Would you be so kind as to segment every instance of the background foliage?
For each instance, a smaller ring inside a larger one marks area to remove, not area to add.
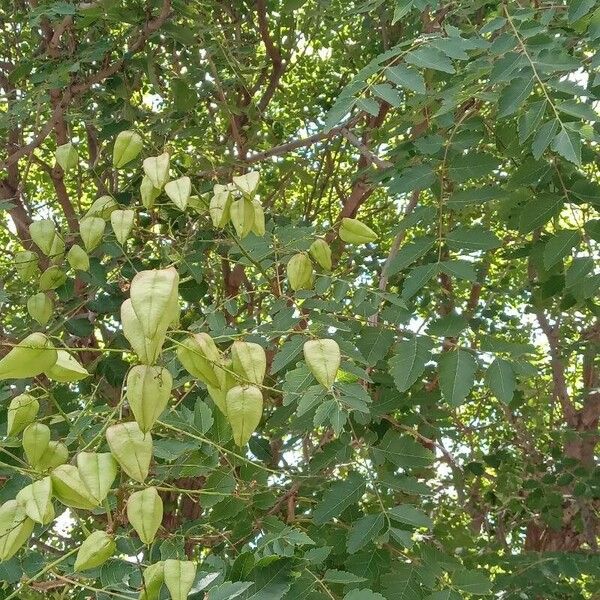
[[[239,450],[204,387],[183,370],[174,353],[180,332],[171,331],[161,362],[176,380],[170,406],[154,429],[153,463],[148,481],[159,488],[166,510],[156,541],[146,550],[126,521],[126,496],[143,486],[120,474],[105,509],[71,510],[49,526],[38,525],[24,549],[0,566],[0,594],[13,598],[137,598],[143,567],[168,558],[190,558],[199,565],[193,598],[396,600],[451,600],[492,593],[504,599],[589,598],[600,593],[598,426],[598,241],[600,234],[596,94],[600,94],[600,8],[594,0],[513,2],[399,0],[337,1],[321,0],[29,2],[6,3],[1,12],[0,84],[1,355],[32,331],[42,330],[75,354],[93,376],[74,384],[60,384],[45,378],[0,381],[1,406],[26,389],[41,401],[40,420],[68,447],[70,461],[89,444],[106,453],[101,433],[109,423],[131,419],[120,389],[135,358],[121,332],[119,311],[135,272],[174,265],[180,274],[181,331],[208,332],[224,350],[235,338],[258,342],[268,353],[264,417],[246,449]],[[133,235],[121,246],[108,226],[87,272],[68,270],[65,283],[48,293],[56,303],[51,320],[42,328],[28,314],[25,301],[38,291],[37,278],[24,282],[15,275],[14,253],[34,247],[27,229],[33,220],[52,218],[69,246],[79,242],[79,220],[97,197],[107,194],[136,213]],[[204,206],[214,185],[251,169],[261,172],[259,192],[267,217],[267,233],[240,240],[232,229],[215,229]],[[141,159],[166,151],[171,153],[171,176],[189,175],[200,201],[181,212],[162,194],[151,211],[140,205]],[[302,343],[311,337],[333,337],[343,350],[342,371],[331,395],[315,383],[302,358]],[[285,265],[292,254],[305,250],[320,235],[333,247],[334,270],[318,271],[313,289],[293,292],[286,282]],[[38,476],[25,461],[19,436],[2,439],[0,500],[5,503]],[[91,530],[113,531],[118,551],[105,565],[84,574],[73,573],[74,551]],[[130,128],[144,137],[143,155],[118,172],[111,165],[115,134]],[[375,243],[346,246],[336,234],[341,217],[357,217],[379,234]],[[65,173],[54,161],[55,148],[70,141],[78,148],[78,167]]]

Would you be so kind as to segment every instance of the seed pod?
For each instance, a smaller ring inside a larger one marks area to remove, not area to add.
[[[41,275],[38,281],[38,286],[40,290],[45,291],[56,289],[65,283],[67,278],[66,273],[57,266],[53,265],[46,269]]]
[[[208,194],[203,194],[199,196],[195,195],[190,195],[188,202],[188,206],[198,213],[203,215],[207,213],[208,207]]]
[[[46,375],[52,380],[65,383],[78,381],[90,376],[89,372],[79,363],[75,357],[65,350],[59,349],[57,352],[57,360],[54,365],[45,371]]]
[[[83,242],[85,248],[89,253],[96,248],[101,241],[105,228],[105,222],[102,218],[93,216],[85,216],[80,222],[79,229],[80,227],[80,236]]]
[[[161,190],[168,180],[169,174],[169,168],[170,156],[166,152],[158,156],[146,158],[143,162],[143,168],[146,175],[148,177],[154,188]]]
[[[249,440],[253,432],[259,424],[262,415],[263,401],[261,390],[255,386],[252,385],[248,386],[236,386],[228,391],[226,398],[227,417],[231,426],[235,443],[239,446],[244,446]]]
[[[23,448],[28,462],[33,468],[37,468],[40,460],[46,451],[50,440],[50,429],[44,424],[34,422],[27,426],[23,432],[22,441]]]
[[[152,339],[145,337],[141,324],[134,311],[130,299],[126,299],[121,306],[121,319],[124,335],[143,364],[154,364],[160,354],[166,333],[166,328],[160,332]]]
[[[78,572],[95,568],[103,564],[113,555],[116,548],[116,544],[114,540],[110,535],[103,531],[94,531],[86,538],[80,546],[76,556],[74,567],[74,571]]]
[[[29,335],[9,351],[0,361],[0,380],[7,379],[19,379],[37,376],[52,366],[57,361],[57,352],[50,341],[44,334],[36,332]]]
[[[255,199],[252,201],[254,212],[254,220],[252,228],[252,232],[257,236],[262,237],[265,233],[265,216],[263,207],[259,200]]]
[[[133,226],[135,214],[133,210],[126,209],[128,210],[114,210],[110,217],[112,229],[118,242],[123,246],[127,240]]]
[[[232,202],[230,208],[230,217],[237,234],[241,238],[246,237],[252,229],[254,222],[254,207],[252,201],[246,197],[244,197]]]
[[[257,187],[259,182],[259,172],[255,171],[251,171],[247,173],[239,176],[233,177],[233,184],[244,194],[249,195],[253,194]]]
[[[217,368],[215,372],[220,385],[216,387],[207,384],[207,390],[218,409],[227,417],[227,409],[226,400],[227,392],[235,386],[236,382],[234,377],[232,374],[232,360],[227,361],[222,361],[223,368]]]
[[[54,469],[50,474],[52,482],[54,495],[65,506],[87,510],[91,510],[99,504],[81,478],[78,470],[75,466],[68,464],[62,464]]]
[[[177,355],[182,365],[189,373],[203,382],[214,387],[219,387],[219,380],[217,376],[216,371],[221,360],[221,355],[219,350],[210,336],[206,333],[199,333],[188,337],[177,347]]]
[[[332,267],[332,253],[330,248],[326,241],[318,237],[311,245],[309,249],[309,252],[312,258],[326,271],[331,271]]]
[[[27,305],[28,311],[31,317],[41,325],[46,325],[52,315],[53,309],[53,302],[47,295],[42,292],[40,292],[28,298]]]
[[[232,197],[230,192],[226,191],[222,191],[216,194],[211,198],[209,206],[209,213],[214,227],[220,228],[224,228],[230,220],[231,214],[231,209]]]
[[[31,519],[36,522],[44,525],[52,522],[55,516],[54,508],[52,502],[52,483],[50,477],[45,477],[21,489],[16,496],[16,501],[24,507],[26,515]]]
[[[51,440],[48,445],[46,451],[40,460],[38,466],[38,470],[42,471],[46,471],[50,469],[53,469],[67,462],[68,458],[68,449],[61,441],[53,441]]]
[[[37,275],[39,271],[38,266],[38,259],[37,254],[31,251],[25,250],[16,252],[14,256],[14,264],[20,278],[24,281],[28,281]]]
[[[140,188],[140,194],[143,206],[148,209],[150,209],[154,206],[154,202],[156,198],[160,195],[160,190],[154,187],[151,180],[146,176],[144,176],[141,183]]]
[[[56,235],[53,240],[50,252],[48,256],[53,264],[59,264],[62,260],[64,256],[65,244],[62,238],[58,235]]]
[[[164,563],[164,582],[168,589],[171,596],[171,600],[186,600],[194,582],[196,575],[196,564],[191,561],[183,561],[172,559],[167,559]]]
[[[377,234],[366,225],[357,219],[343,218],[339,230],[339,236],[344,242],[352,244],[362,244],[372,242],[377,239]]]
[[[175,268],[171,267],[166,269],[141,271],[136,274],[131,282],[130,295],[132,306],[140,323],[145,336],[152,340],[161,332],[166,329],[173,319],[174,313],[178,306],[178,289],[179,277]]]
[[[143,483],[148,474],[150,464],[152,455],[152,437],[150,433],[143,434],[136,422],[127,422],[110,426],[106,432],[106,437],[111,452],[125,473],[135,480]]]
[[[70,249],[67,255],[67,260],[72,268],[76,270],[89,271],[89,256],[81,246],[74,244]]]
[[[143,543],[147,545],[151,544],[161,524],[163,516],[163,502],[155,487],[151,486],[143,490],[135,492],[130,496],[127,502],[127,517],[130,524],[135,530]]]
[[[266,371],[266,355],[264,349],[258,344],[249,342],[235,341],[231,347],[232,367],[234,372],[244,380],[244,383],[262,384]]]
[[[331,339],[321,339],[306,341],[303,347],[303,351],[306,363],[312,373],[319,383],[320,383],[329,390],[335,381],[340,364],[341,358],[340,350],[337,342]]]
[[[55,159],[57,164],[66,172],[77,167],[78,161],[78,153],[75,147],[69,142],[68,143],[58,146],[55,153]]]
[[[134,131],[128,130],[123,130],[117,136],[113,148],[113,166],[118,169],[136,158],[143,148],[143,141],[140,135]]]
[[[94,498],[99,504],[103,502],[107,495],[117,474],[118,470],[117,464],[111,453],[81,452],[77,454],[77,468],[81,479]]]
[[[0,507],[0,562],[9,560],[29,538],[34,528],[34,521],[27,517],[24,506],[20,505],[16,500],[9,500]]]
[[[32,240],[46,256],[50,256],[54,240],[57,235],[54,223],[48,219],[41,220],[32,222],[29,226],[29,232]]]
[[[17,435],[33,422],[39,410],[39,402],[33,396],[26,394],[20,394],[12,399],[9,405],[7,413],[7,436],[9,437]]]
[[[127,400],[141,431],[145,433],[151,430],[153,425],[167,406],[172,387],[172,377],[168,370],[162,367],[142,365],[136,365],[130,371],[127,378]]]
[[[165,192],[174,204],[182,211],[186,209],[191,192],[191,181],[189,177],[184,176],[165,184]]]
[[[95,200],[83,218],[92,217],[97,217],[107,221],[113,212],[119,208],[119,206],[115,199],[108,195],[103,195]]]
[[[290,287],[295,291],[302,289],[310,289],[313,284],[313,268],[310,259],[306,253],[302,252],[303,253],[298,253],[291,257],[287,265],[287,276]]]
[[[139,597],[139,600],[159,600],[160,592],[164,579],[164,561],[160,561],[148,566],[144,571],[143,575],[144,585]]]

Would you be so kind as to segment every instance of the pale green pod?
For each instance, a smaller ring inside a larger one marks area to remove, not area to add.
[[[377,239],[377,234],[370,228],[359,220],[350,218],[343,218],[339,230],[339,236],[344,242],[352,244],[362,244],[372,242]]]
[[[57,234],[53,239],[49,254],[48,255],[52,263],[57,264],[61,262],[64,258],[65,244],[63,239]]]
[[[80,245],[74,244],[70,249],[67,254],[67,260],[72,269],[88,272],[90,264],[88,255],[85,251]]]
[[[26,514],[24,506],[19,504],[16,500],[9,500],[0,507],[0,562],[9,560],[20,549],[30,536],[34,527],[34,521],[29,518]]]
[[[121,306],[121,319],[124,335],[137,355],[141,363],[146,364],[154,364],[160,355],[166,334],[166,327],[160,331],[151,339],[146,337],[141,324],[134,310],[130,299],[126,299]]]
[[[230,214],[232,201],[232,197],[230,191],[220,191],[211,198],[209,206],[209,212],[214,227],[220,228],[224,228],[230,220]]]
[[[58,146],[55,152],[55,159],[57,164],[66,172],[77,167],[78,161],[78,152],[71,142],[69,142],[62,145]]]
[[[261,390],[252,384],[247,386],[236,386],[229,390],[226,396],[227,418],[231,426],[235,443],[239,446],[244,446],[249,440],[252,434],[260,422],[262,416],[263,404],[263,399]]]
[[[290,287],[295,291],[303,289],[308,289],[312,288],[313,282],[313,268],[310,259],[306,253],[302,252],[303,253],[298,253],[291,257],[287,265],[287,276]]]
[[[154,424],[165,409],[170,397],[172,386],[172,377],[168,370],[162,367],[143,365],[137,365],[130,370],[127,379],[127,400],[141,431],[145,433],[151,430]]]
[[[195,580],[196,574],[196,564],[191,561],[183,561],[172,559],[167,559],[164,563],[163,571],[164,575],[164,582],[168,589],[171,596],[171,600],[186,600]]]
[[[231,347],[232,366],[233,370],[245,383],[262,384],[266,371],[267,361],[264,349],[258,344],[249,342],[235,341]]]
[[[140,153],[143,147],[143,141],[140,135],[134,131],[128,130],[123,130],[117,136],[113,148],[113,166],[118,169],[135,159]]]
[[[65,272],[57,266],[54,265],[47,268],[41,275],[38,281],[38,286],[41,291],[47,291],[56,289],[61,286],[66,282],[67,277]]]
[[[66,506],[76,508],[87,510],[91,510],[100,504],[94,497],[81,478],[77,467],[69,464],[62,464],[54,469],[50,474],[54,494],[58,500]]]
[[[125,210],[117,210],[113,211],[110,217],[112,229],[118,242],[122,245],[126,243],[134,223],[135,213],[133,210],[127,209]]]
[[[50,440],[46,451],[39,461],[38,468],[40,471],[44,471],[55,468],[67,462],[68,458],[68,449],[62,442]]]
[[[114,553],[116,549],[116,544],[114,540],[110,535],[103,531],[93,531],[82,543],[77,553],[74,568],[75,572],[87,570],[98,567],[108,560]]]
[[[217,387],[207,384],[207,391],[217,407],[226,417],[227,415],[227,409],[226,400],[227,392],[236,385],[236,381],[232,373],[233,369],[231,360],[228,361],[222,360],[222,368],[218,368],[216,371],[217,378],[220,384]]]
[[[266,231],[265,224],[265,216],[263,207],[259,200],[255,199],[252,201],[254,212],[254,219],[252,227],[252,232],[256,235],[260,237],[264,235]]]
[[[17,494],[16,501],[24,507],[26,515],[35,522],[45,525],[53,521],[55,514],[52,502],[52,485],[51,478],[47,476],[21,489]]]
[[[54,240],[57,235],[54,223],[49,219],[44,219],[42,220],[32,222],[29,226],[29,232],[32,240],[46,256],[50,256]]]
[[[144,434],[141,430],[136,422],[127,422],[113,425],[108,428],[106,432],[106,438],[111,452],[125,473],[135,480],[143,483],[147,476],[152,456],[153,443],[151,433]]]
[[[34,422],[27,426],[23,432],[22,441],[23,448],[28,462],[33,468],[37,468],[40,460],[46,451],[50,440],[50,429],[44,424]]]
[[[148,177],[154,188],[161,190],[168,180],[169,174],[170,155],[166,152],[158,156],[146,158],[143,162],[143,168],[146,175]]]
[[[16,252],[14,256],[14,265],[19,276],[23,281],[27,281],[38,275],[39,271],[38,264],[38,257],[36,253],[28,250]]]
[[[331,271],[332,267],[332,253],[331,249],[325,240],[318,238],[311,244],[309,250],[310,256],[326,271]]]
[[[143,577],[144,585],[139,597],[139,600],[159,600],[161,587],[164,581],[164,561],[160,561],[151,565],[150,565],[144,570]]]
[[[162,522],[163,514],[163,502],[155,487],[151,486],[145,489],[135,492],[130,496],[127,502],[127,517],[130,524],[135,530],[143,543],[147,545],[152,543]]]
[[[48,297],[44,292],[40,292],[30,297],[27,301],[27,308],[31,317],[41,325],[46,325],[51,317],[53,312],[54,304],[50,297]]]
[[[156,198],[160,195],[160,189],[154,187],[151,180],[148,176],[144,176],[141,183],[140,188],[140,194],[143,206],[148,209],[150,209],[154,206],[154,202]]]
[[[29,335],[10,350],[0,361],[0,380],[7,379],[19,379],[37,376],[51,367],[57,361],[57,352],[48,338],[42,333],[37,332]]]
[[[174,204],[182,211],[186,209],[191,192],[191,181],[189,177],[184,176],[174,180],[170,181],[164,185],[165,192]]]
[[[99,504],[103,502],[107,495],[117,475],[118,471],[117,463],[111,453],[81,452],[77,454],[77,468],[81,479],[94,498]]]
[[[254,206],[251,200],[246,197],[243,197],[232,202],[230,208],[230,218],[237,234],[241,238],[246,237],[252,230],[254,223]]]
[[[258,186],[260,175],[258,171],[251,171],[247,173],[239,176],[234,176],[232,179],[233,183],[243,194],[248,195],[253,194]]]
[[[178,310],[178,292],[179,276],[174,267],[164,269],[141,271],[136,274],[131,282],[130,295],[132,306],[139,321],[145,336],[152,340],[166,329],[173,320],[175,311]]]
[[[7,436],[9,437],[18,435],[22,431],[35,420],[39,410],[39,403],[37,399],[30,395],[26,394],[20,394],[12,399],[8,407],[7,416]]]
[[[50,368],[45,371],[46,375],[52,380],[65,383],[78,381],[90,376],[89,372],[83,367],[71,353],[60,348],[57,352],[57,361]]]
[[[85,249],[89,252],[93,251],[98,246],[102,239],[104,232],[106,223],[101,217],[87,216],[80,221],[79,230],[80,236],[83,242]]]
[[[219,387],[219,380],[216,373],[216,370],[221,361],[221,353],[208,333],[198,333],[190,336],[183,340],[177,349],[177,355],[182,365],[189,373],[203,382],[214,387]]]
[[[108,195],[103,195],[95,200],[86,213],[84,218],[91,217],[96,217],[104,220],[108,220],[113,212],[120,207],[114,198]]]
[[[306,341],[303,347],[304,357],[307,365],[317,381],[329,390],[335,381],[340,364],[341,356],[339,345],[333,339],[321,339]]]

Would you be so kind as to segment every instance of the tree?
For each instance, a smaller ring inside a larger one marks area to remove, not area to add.
[[[16,2],[0,16],[2,26],[0,149],[1,258],[0,389],[0,588],[4,598],[141,598],[412,600],[452,600],[490,594],[506,599],[589,598],[600,593],[598,423],[598,258],[600,187],[597,161],[600,9],[595,1],[512,3],[482,2],[262,0],[192,3],[168,0],[105,2]]]

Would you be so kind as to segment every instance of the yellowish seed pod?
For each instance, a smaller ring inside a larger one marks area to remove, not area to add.
[[[352,244],[361,244],[373,242],[377,239],[377,234],[370,228],[359,220],[350,218],[343,218],[339,230],[339,236],[344,242]]]
[[[31,317],[41,325],[46,325],[51,317],[53,312],[54,304],[50,297],[43,293],[42,291],[30,297],[27,301],[27,308]]]
[[[332,254],[331,249],[325,240],[318,238],[310,245],[309,252],[312,258],[326,271],[331,271],[332,267]]]
[[[113,166],[118,169],[136,158],[143,148],[143,141],[140,135],[134,131],[126,130],[119,133],[115,141],[113,149]]]
[[[302,252],[303,253],[298,253],[291,257],[287,266],[287,273],[288,281],[292,290],[296,291],[302,289],[308,289],[312,288],[313,282],[313,269],[311,261],[307,254]]]

